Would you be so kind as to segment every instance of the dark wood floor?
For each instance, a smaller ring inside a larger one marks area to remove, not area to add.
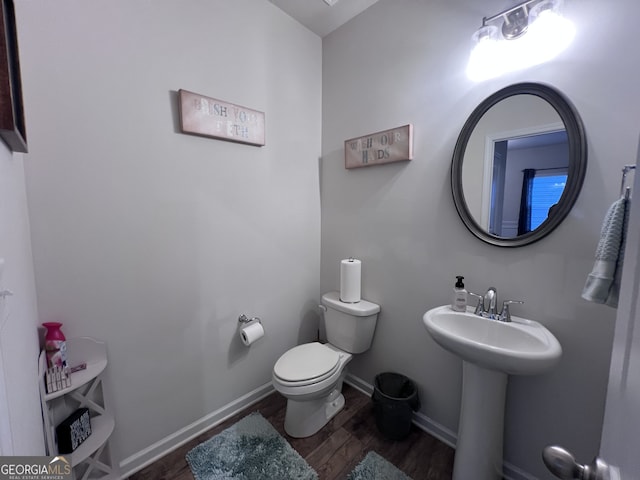
[[[186,453],[197,445],[230,426],[251,412],[259,411],[319,474],[320,480],[344,480],[348,473],[363,459],[367,452],[374,450],[415,480],[451,480],[454,450],[413,425],[409,437],[401,441],[386,440],[376,427],[371,398],[345,383],[343,391],[346,401],[344,409],[329,422],[321,431],[309,438],[297,439],[288,436],[284,431],[284,422],[286,399],[276,392],[184,445],[130,477],[130,480],[194,480],[185,458]]]

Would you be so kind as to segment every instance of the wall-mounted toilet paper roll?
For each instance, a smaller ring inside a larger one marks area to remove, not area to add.
[[[361,301],[361,261],[353,258],[341,260],[340,277],[340,301],[348,303],[355,303]]]
[[[240,331],[240,336],[242,341],[244,345],[249,346],[264,336],[264,330],[262,325],[258,322],[254,322],[243,327]]]

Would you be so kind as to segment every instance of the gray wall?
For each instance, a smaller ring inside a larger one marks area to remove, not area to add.
[[[16,2],[30,152],[25,159],[40,321],[60,319],[67,337],[88,335],[107,341],[110,362],[106,376],[117,421],[112,444],[121,461],[270,381],[272,367],[279,356],[295,344],[315,338],[318,320],[315,310],[319,297],[320,213],[318,163],[321,133],[321,39],[264,0],[207,1],[38,1]],[[261,148],[178,133],[175,91],[181,88],[266,112],[266,146]],[[239,314],[262,316],[267,336],[247,350],[235,332]]]
[[[38,385],[38,317],[31,247],[23,164],[24,154],[12,154],[4,144],[0,144],[0,259],[4,260],[0,268],[0,290],[10,289],[14,295],[0,300],[0,456],[17,455],[44,455],[44,448]]]
[[[351,361],[350,372],[371,384],[377,372],[392,370],[406,374],[418,383],[423,400],[422,413],[454,432],[457,427],[461,381],[461,361],[434,344],[421,323],[422,314],[430,308],[450,302],[455,275],[465,275],[467,288],[478,293],[495,284],[501,299],[521,299],[527,302],[514,313],[542,322],[557,336],[565,352],[559,366],[550,374],[512,379],[508,388],[505,447],[506,461],[540,478],[551,478],[541,461],[541,448],[550,443],[560,443],[571,450],[586,463],[598,452],[615,315],[615,310],[581,300],[580,293],[591,268],[604,213],[618,194],[621,166],[635,162],[640,122],[640,96],[636,95],[640,67],[621,46],[635,44],[635,34],[619,25],[640,13],[640,5],[632,0],[617,1],[615,10],[593,0],[567,3],[567,14],[576,24],[578,34],[568,51],[548,64],[479,84],[470,83],[464,73],[471,45],[469,38],[484,17],[503,10],[505,2],[388,0],[382,0],[354,20],[323,39],[322,243],[321,286],[323,291],[339,288],[339,260],[350,255],[363,260],[363,298],[379,303],[382,309],[372,349]],[[517,249],[502,249],[481,243],[466,230],[455,211],[449,185],[450,162],[457,136],[468,115],[483,99],[504,86],[522,81],[546,82],[563,92],[575,105],[584,122],[588,139],[589,165],[582,194],[565,222],[552,235],[533,245]],[[414,124],[414,161],[352,170],[343,169],[343,140],[408,123]]]

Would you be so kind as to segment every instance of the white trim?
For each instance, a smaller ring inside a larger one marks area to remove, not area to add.
[[[529,126],[521,128],[492,133],[487,135],[487,138],[493,143],[505,140],[510,140],[522,137],[526,137],[535,135],[561,131],[566,130],[566,128],[563,122],[554,122],[546,124]]]
[[[413,416],[413,423],[418,427],[441,441],[451,447],[455,449],[457,442],[457,434],[446,427],[434,421],[425,415],[419,412],[415,412]]]
[[[446,444],[455,449],[457,438],[457,433],[442,425],[434,421],[427,416],[419,412],[414,412],[412,421],[414,425]],[[504,462],[503,467],[503,476],[505,480],[538,480],[536,477],[508,462]],[[345,379],[345,383],[360,391],[366,395],[371,396],[374,390],[373,386],[356,376],[349,373]]]
[[[518,221],[514,220],[503,220],[501,227],[501,236],[511,238],[518,236]]]
[[[236,400],[205,416],[185,427],[121,461],[120,466],[122,478],[126,478],[186,443],[207,430],[221,423],[227,419],[269,395],[275,391],[271,382],[269,382],[244,395]]]
[[[503,480],[539,480],[538,477],[534,476],[523,470],[508,462],[504,461],[503,464]]]
[[[366,382],[350,373],[348,373],[344,381],[351,386],[367,396],[371,397],[374,389],[372,385]]]
[[[485,139],[485,149],[483,167],[481,198],[481,215],[480,226],[487,231],[489,231],[490,215],[494,164],[495,150],[495,141],[492,136],[488,135]]]

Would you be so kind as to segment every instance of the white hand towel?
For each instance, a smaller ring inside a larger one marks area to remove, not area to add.
[[[602,227],[600,239],[596,250],[595,263],[592,271],[588,276],[582,294],[582,298],[597,303],[602,303],[617,308],[624,253],[625,240],[628,220],[628,199],[622,197],[612,204],[605,217]]]

